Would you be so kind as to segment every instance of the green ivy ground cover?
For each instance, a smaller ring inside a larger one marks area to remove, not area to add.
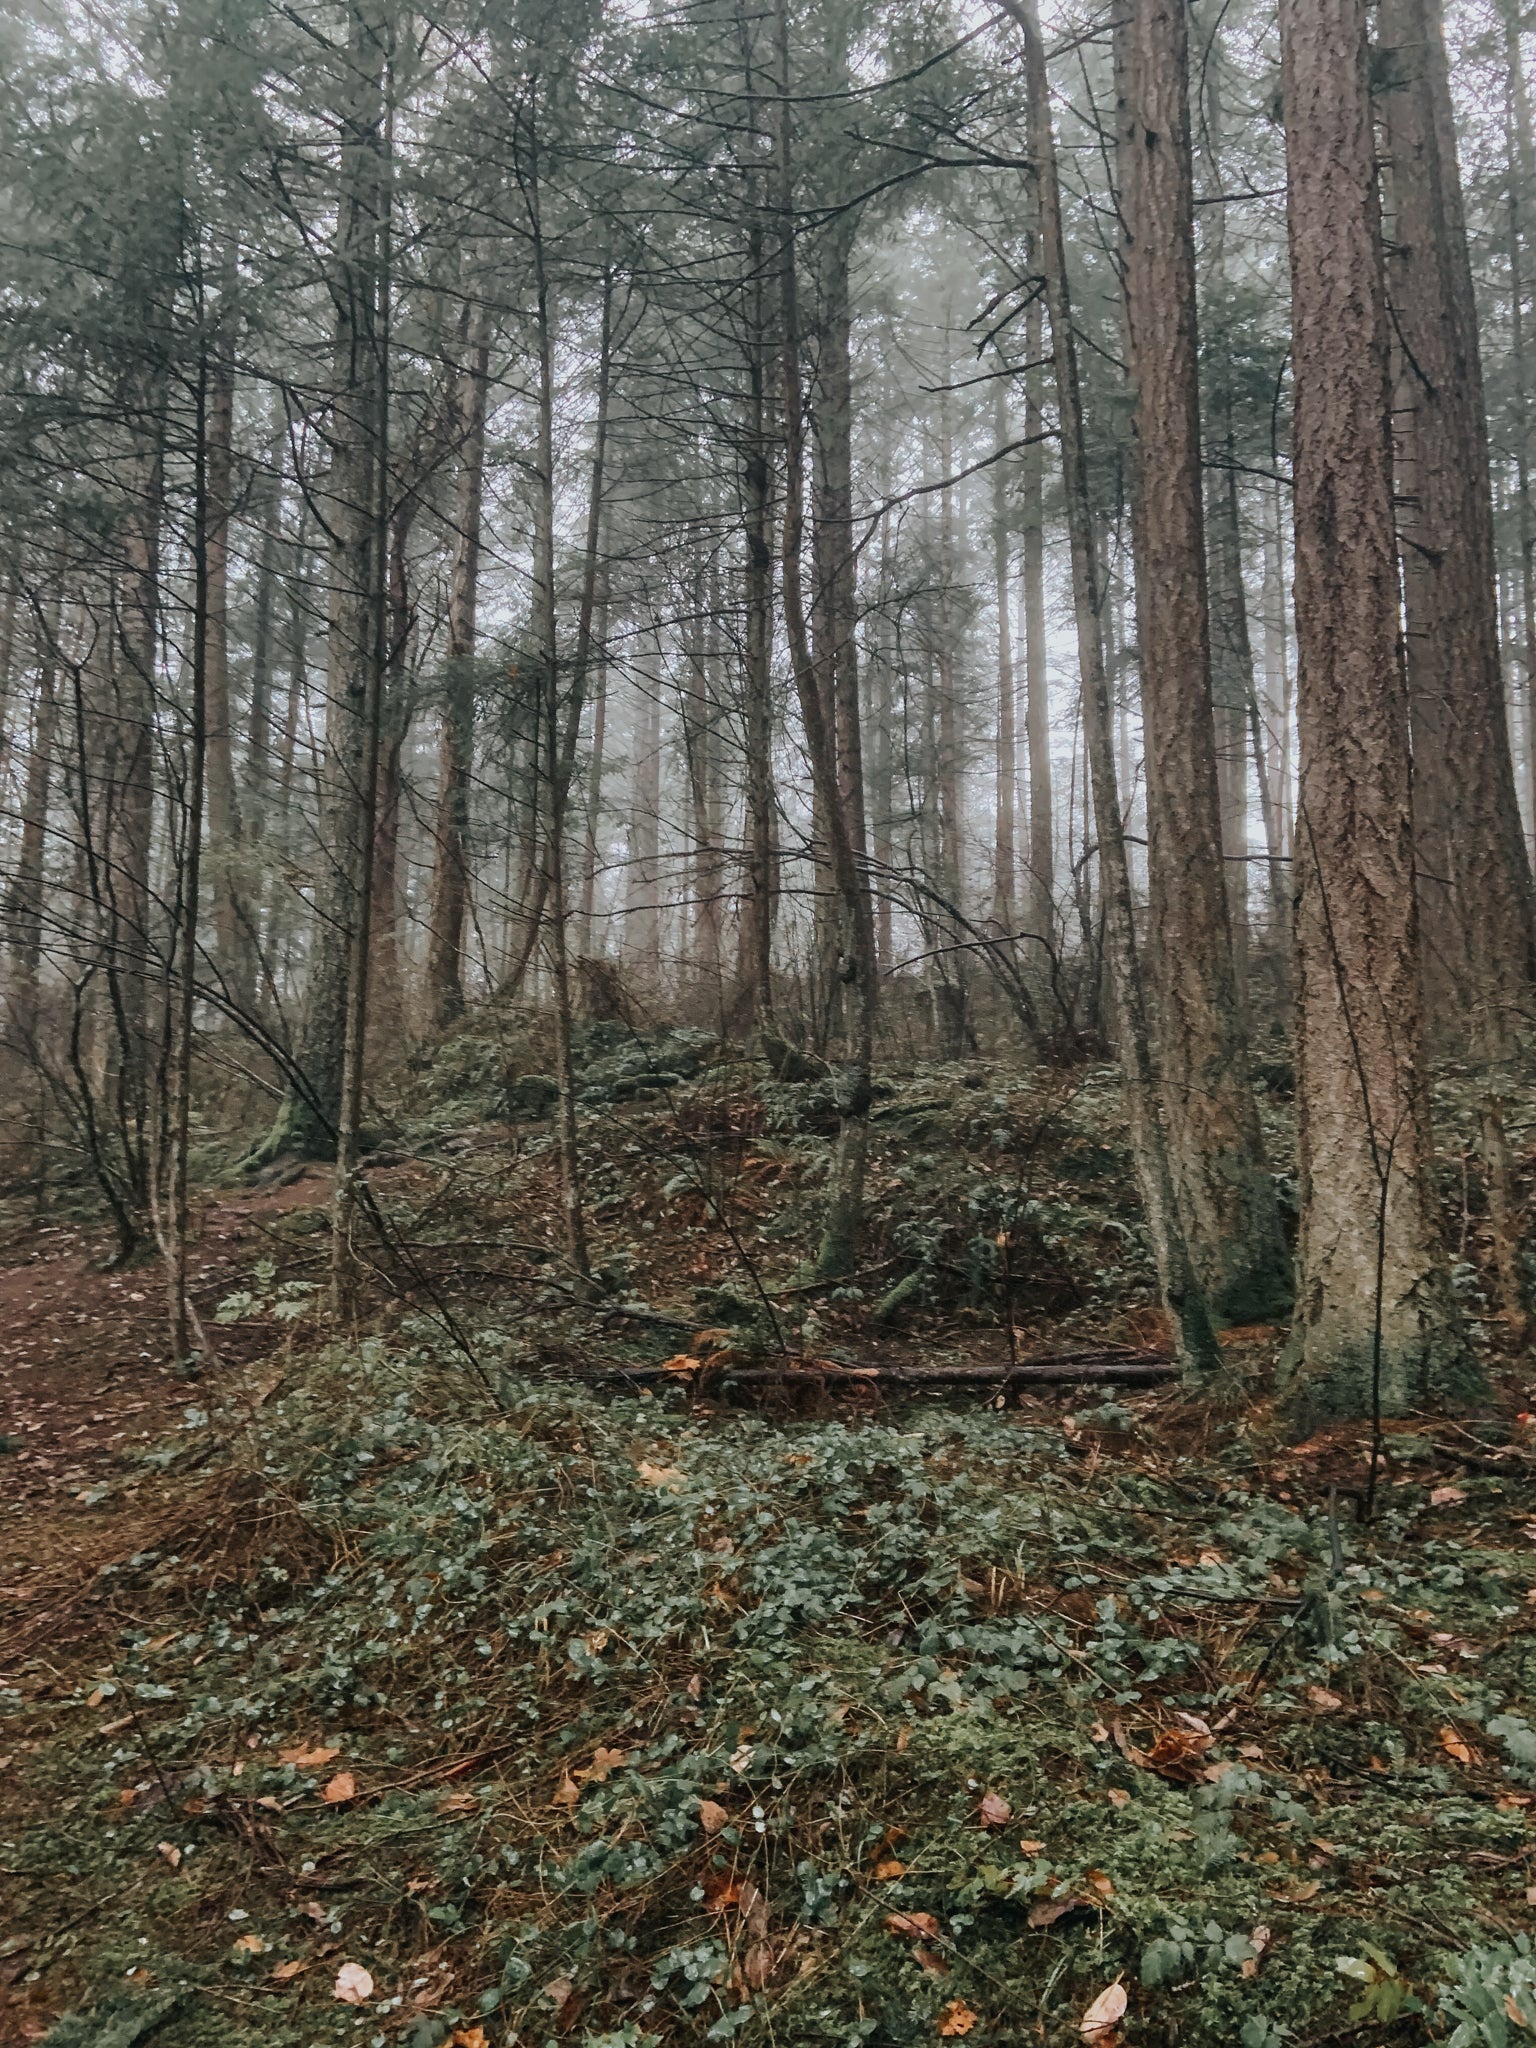
[[[23,1962],[56,2048],[489,2044],[816,2043],[1083,2042],[1082,2016],[1119,1983],[1126,2042],[1245,2048],[1328,2041],[1511,2044],[1536,2034],[1528,1788],[1536,1786],[1536,1650],[1527,1631],[1536,1494],[1518,1450],[1445,1488],[1404,1462],[1389,1470],[1376,1523],[1265,1491],[1243,1426],[1198,1463],[1158,1451],[1155,1402],[1110,1403],[1069,1420],[928,1410],[848,1423],[705,1414],[512,1377],[493,1404],[407,1342],[317,1360],[229,1451],[212,1528],[193,1553],[134,1557],[102,1582],[125,1626],[76,1674],[40,1660],[6,1698],[3,1950]]]

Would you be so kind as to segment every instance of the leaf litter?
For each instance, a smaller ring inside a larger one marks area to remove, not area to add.
[[[111,1642],[77,1668],[37,1635],[2,1704],[8,1721],[0,1988],[34,2041],[66,2003],[59,2048],[95,2048],[122,2016],[166,2047],[322,2048],[347,2042],[654,2048],[685,2042],[828,2044],[1176,2039],[1183,2048],[1279,2048],[1346,2037],[1488,2048],[1536,2007],[1531,1811],[1536,1810],[1536,1496],[1518,1419],[1462,1430],[1421,1419],[1388,1438],[1374,1523],[1354,1517],[1365,1439],[1339,1430],[1287,1447],[1261,1405],[1223,1418],[1171,1392],[1039,1394],[1004,1412],[910,1409],[770,1418],[700,1402],[691,1365],[647,1396],[606,1398],[533,1369],[525,1345],[476,1327],[495,1400],[407,1317],[389,1338],[294,1361],[210,1485],[198,1521],[113,1563],[95,1586]],[[1064,1189],[1048,1225],[1064,1260],[1082,1236]],[[642,1342],[638,1360],[701,1359],[713,1345]],[[921,1249],[937,1284],[954,1263],[939,1227]],[[236,1908],[261,1934],[231,1939]]]

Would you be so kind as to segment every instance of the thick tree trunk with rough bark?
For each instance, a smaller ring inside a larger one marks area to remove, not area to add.
[[[1214,1319],[1228,1323],[1268,1321],[1290,1306],[1290,1265],[1263,1150],[1233,958],[1211,689],[1210,633],[1201,478],[1186,16],[1178,0],[1132,0],[1117,32],[1121,206],[1125,229],[1123,302],[1135,406],[1136,466],[1133,494],[1137,621],[1146,748],[1149,892],[1147,948],[1155,994],[1159,1067],[1174,1183],[1190,1255]]]
[[[1400,360],[1396,410],[1401,470],[1399,494],[1420,908],[1428,979],[1436,1016],[1464,1015],[1481,1058],[1502,1059],[1529,1001],[1536,967],[1536,919],[1508,735],[1500,650],[1491,486],[1479,347],[1443,32],[1437,0],[1384,0],[1377,38],[1391,73],[1377,101],[1385,117],[1391,214],[1387,286]]]
[[[1295,595],[1300,753],[1297,824],[1297,1107],[1301,1213],[1292,1407],[1303,1424],[1319,1416],[1398,1413],[1478,1387],[1453,1300],[1433,1186],[1414,876],[1407,689],[1398,636],[1398,587],[1389,429],[1388,341],[1363,0],[1281,0],[1282,91],[1287,145],[1294,346]]]
[[[1181,1361],[1188,1376],[1205,1381],[1220,1372],[1220,1361],[1203,1292],[1192,1264],[1177,1207],[1135,943],[1131,887],[1114,765],[1112,718],[1102,636],[1103,588],[1095,533],[1044,46],[1034,0],[1003,0],[1024,34],[1029,141],[1039,193],[1040,262],[1045,282],[1058,408],[1087,764],[1091,776],[1103,906],[1104,948],[1113,987],[1131,1144],[1162,1295],[1173,1320]]]

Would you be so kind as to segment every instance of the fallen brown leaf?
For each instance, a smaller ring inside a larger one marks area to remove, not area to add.
[[[1203,1766],[1203,1759],[1212,1739],[1208,1734],[1199,1734],[1183,1728],[1172,1727],[1162,1730],[1144,1759],[1148,1768],[1173,1783],[1193,1783],[1200,1777]]]
[[[1465,1765],[1470,1765],[1476,1761],[1475,1751],[1463,1740],[1454,1726],[1448,1724],[1440,1728],[1439,1740],[1442,1747],[1453,1759]]]
[[[999,1828],[1005,1826],[1011,1817],[1012,1809],[1007,1799],[995,1791],[987,1791],[980,1801],[979,1814],[982,1827]]]
[[[1103,1990],[1086,2009],[1079,2022],[1079,2030],[1085,2040],[1100,2048],[1107,2048],[1127,2010],[1128,1995],[1123,1985],[1117,1981]]]
[[[970,2033],[977,2023],[978,2015],[962,1998],[956,1998],[949,2001],[938,2016],[938,2034],[944,2038],[962,2037]]]
[[[347,1803],[357,1795],[354,1776],[348,1772],[339,1772],[332,1777],[323,1788],[321,1796],[325,1803],[335,1805]]]
[[[922,1911],[908,1912],[893,1912],[886,1915],[883,1924],[887,1932],[901,1938],[914,1939],[938,1936],[940,1932],[940,1924],[933,1914]]]

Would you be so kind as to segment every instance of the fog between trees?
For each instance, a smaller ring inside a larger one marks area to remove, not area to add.
[[[1295,1321],[1286,1396],[1299,1422],[1474,1398],[1483,1375],[1457,1307],[1432,1155],[1430,1068],[1452,1056],[1474,1091],[1499,1311],[1518,1342],[1528,1313],[1508,1097],[1520,1084],[1536,960],[1529,840],[1536,813],[1536,534],[1529,472],[1536,159],[1518,10],[1405,0],[1072,9],[844,0],[428,8],[194,0],[103,10],[19,7],[4,20],[0,638],[8,1169],[19,1186],[94,1190],[125,1258],[151,1244],[164,1263],[177,1354],[203,1345],[185,1279],[196,1148],[214,1135],[253,1174],[291,1156],[337,1160],[334,1291],[345,1306],[381,1220],[368,1188],[375,1083],[485,1014],[548,1019],[564,1285],[595,1291],[574,1071],[588,1020],[702,1025],[786,1075],[826,1075],[836,1108],[815,1280],[859,1267],[872,1091],[891,1061],[1120,1062],[1144,1219],[1185,1373],[1219,1388],[1221,1326]],[[1255,1102],[1255,1073],[1295,1061],[1298,1234],[1290,1244]]]

